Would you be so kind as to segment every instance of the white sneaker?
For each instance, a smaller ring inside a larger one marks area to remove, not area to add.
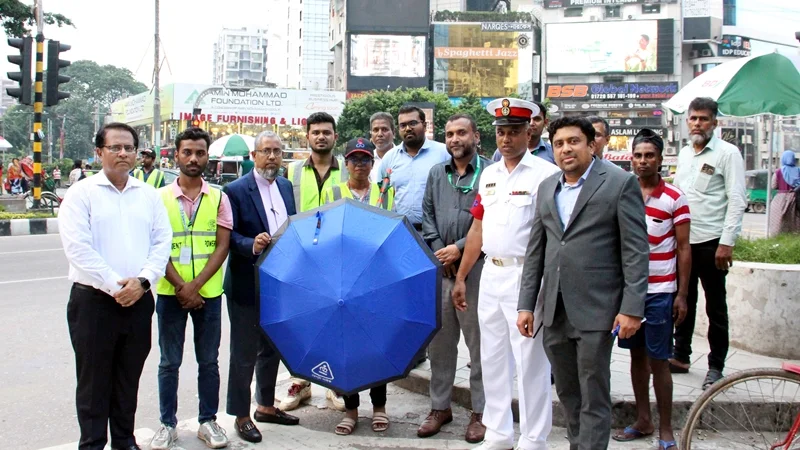
[[[288,391],[288,395],[281,402],[279,408],[284,411],[290,411],[298,408],[302,402],[311,399],[311,387],[310,383],[305,385],[301,384],[292,384]]]
[[[228,441],[225,430],[218,425],[213,419],[200,425],[197,434],[198,438],[204,441],[209,448],[216,449],[224,448],[228,446]]]
[[[151,450],[170,450],[178,440],[176,428],[167,426],[162,424],[159,429],[153,437],[150,443]]]
[[[345,412],[346,410],[344,399],[332,390],[328,388],[326,395],[327,400],[331,402],[333,409],[338,411]]]

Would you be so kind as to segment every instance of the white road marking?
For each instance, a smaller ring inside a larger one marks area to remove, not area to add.
[[[67,276],[61,276],[59,277],[50,277],[30,279],[18,280],[4,281],[0,281],[0,285],[33,282],[56,280],[67,279]]]
[[[32,250],[16,251],[4,252],[0,252],[0,256],[1,255],[22,254],[29,253],[48,252],[53,251],[61,251],[64,249],[62,248],[53,248],[49,249],[42,249]]]

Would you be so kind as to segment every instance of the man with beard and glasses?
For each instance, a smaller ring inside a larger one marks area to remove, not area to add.
[[[530,125],[531,117],[540,114],[535,103],[517,99],[502,98],[487,104],[487,111],[495,117],[496,143],[503,156],[501,162],[488,167],[481,178],[478,193],[471,209],[474,219],[467,235],[465,247],[452,292],[452,301],[459,312],[476,307],[480,326],[480,350],[485,402],[482,420],[486,428],[484,444],[478,448],[485,450],[512,449],[515,436],[511,408],[515,368],[519,395],[520,436],[517,448],[527,450],[542,450],[547,448],[546,440],[551,428],[552,416],[550,377],[550,365],[543,349],[541,333],[525,337],[517,331],[517,302],[526,248],[534,221],[538,187],[548,177],[559,172],[558,167],[530,153],[527,146],[532,132]],[[486,260],[481,276],[477,302],[473,305],[467,302],[468,288],[468,276],[480,257]]]
[[[288,166],[286,176],[292,183],[297,212],[304,212],[319,207],[322,202],[322,191],[347,180],[348,174],[342,158],[334,157],[332,152],[338,137],[335,120],[331,115],[323,112],[318,112],[310,115],[307,120],[307,141],[312,153],[307,160],[294,162]],[[298,405],[283,404],[288,409],[292,409]]]
[[[200,128],[189,128],[177,136],[175,142],[175,158],[180,171],[178,178],[170,185],[159,190],[172,228],[172,247],[170,259],[166,266],[166,276],[159,281],[156,290],[158,297],[156,305],[161,356],[158,374],[161,426],[152,439],[150,448],[154,450],[169,450],[177,440],[177,419],[179,371],[183,357],[187,318],[191,316],[198,369],[199,427],[197,435],[210,448],[224,448],[229,444],[225,432],[215,421],[218,410],[220,381],[218,359],[221,334],[221,298],[223,291],[223,275],[221,267],[227,257],[233,221],[229,199],[219,189],[211,188],[202,176],[209,159],[208,150],[211,140],[209,134]]]
[[[444,144],[427,139],[425,134],[426,126],[426,120],[425,113],[416,106],[407,105],[400,108],[398,115],[398,126],[403,143],[387,152],[381,162],[379,182],[388,176],[390,185],[396,189],[395,210],[399,213],[406,216],[417,231],[421,231],[423,218],[422,207],[424,193],[430,169],[435,165],[447,161],[450,157]]]
[[[533,102],[539,109],[539,113],[532,118],[530,123],[531,131],[531,136],[528,142],[527,149],[535,156],[537,156],[555,165],[555,161],[551,144],[543,140],[542,136],[545,129],[549,124],[548,111],[542,103],[537,102]],[[493,155],[492,160],[498,163],[502,158],[502,154],[498,148]]]
[[[687,122],[689,127],[691,144],[680,150],[674,184],[685,193],[692,215],[690,238],[692,264],[687,302],[688,312],[684,321],[675,330],[675,344],[669,369],[674,373],[688,373],[690,365],[691,346],[695,325],[698,296],[698,279],[702,284],[705,292],[706,310],[709,319],[708,338],[710,349],[707,374],[703,384],[704,389],[721,378],[729,346],[727,303],[726,298],[726,276],[733,263],[732,257],[733,247],[741,231],[743,216],[746,206],[746,196],[743,159],[738,148],[714,136],[713,132],[717,125],[718,104],[710,98],[696,98],[689,105]]]
[[[370,118],[370,139],[375,148],[375,155],[373,164],[370,175],[370,180],[374,183],[380,182],[380,170],[381,162],[387,152],[395,146],[394,140],[395,134],[395,130],[394,121],[391,115],[385,112],[376,112]]]
[[[450,161],[436,165],[431,169],[427,183],[423,204],[423,237],[444,267],[442,282],[442,326],[429,347],[431,373],[430,394],[432,406],[429,414],[418,430],[418,437],[429,437],[438,433],[443,425],[452,421],[451,396],[457,369],[458,344],[462,331],[470,354],[470,389],[472,405],[472,416],[465,434],[465,441],[476,444],[484,439],[485,428],[481,422],[484,408],[484,392],[481,366],[480,337],[478,318],[478,293],[483,261],[479,259],[467,277],[468,307],[463,311],[456,309],[451,298],[455,277],[473,218],[469,211],[474,202],[482,174],[492,162],[480,156],[477,150],[480,137],[475,120],[468,115],[458,114],[449,118],[445,128],[446,144],[452,157]]]
[[[237,418],[234,425],[239,436],[246,441],[255,443],[262,441],[262,436],[250,418],[251,400],[251,384],[254,372],[256,377],[256,390],[255,397],[257,405],[254,417],[255,421],[285,425],[298,425],[299,419],[274,407],[275,388],[280,358],[259,328],[258,317],[258,293],[255,288],[255,262],[271,241],[271,237],[296,210],[291,183],[278,175],[281,166],[283,146],[280,139],[274,132],[266,131],[256,136],[253,156],[255,167],[250,173],[225,186],[225,190],[230,200],[233,218],[228,268],[225,275],[224,285],[230,322],[230,360],[228,386],[227,413]]]

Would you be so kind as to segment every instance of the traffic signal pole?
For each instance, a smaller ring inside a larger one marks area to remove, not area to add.
[[[33,209],[38,209],[40,205],[42,178],[42,161],[41,157],[42,147],[42,134],[43,91],[44,35],[40,30],[36,37],[36,61],[35,72],[34,95],[33,150],[34,171],[33,180],[34,184],[33,189]]]

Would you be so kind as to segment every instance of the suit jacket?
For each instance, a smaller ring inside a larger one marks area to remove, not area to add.
[[[253,254],[254,237],[263,232],[272,234],[278,231],[269,229],[266,213],[255,178],[254,172],[252,171],[246,175],[225,186],[224,190],[228,196],[231,206],[233,218],[233,229],[231,234],[230,251],[224,282],[224,289],[227,299],[242,304],[255,304],[256,294],[254,265],[258,257]],[[288,216],[296,214],[296,209],[291,182],[282,177],[277,177],[278,188],[286,207]]]
[[[620,313],[642,318],[648,285],[649,265],[649,246],[645,218],[645,210],[640,187],[635,176],[621,170],[615,170],[595,161],[578,197],[566,230],[562,226],[555,200],[556,190],[562,174],[553,175],[541,183],[538,191],[536,212],[523,270],[518,310],[533,311],[537,300],[544,303],[544,326],[552,326],[559,292],[561,291],[565,310],[572,325],[580,331],[596,331],[611,330],[616,315]]]

